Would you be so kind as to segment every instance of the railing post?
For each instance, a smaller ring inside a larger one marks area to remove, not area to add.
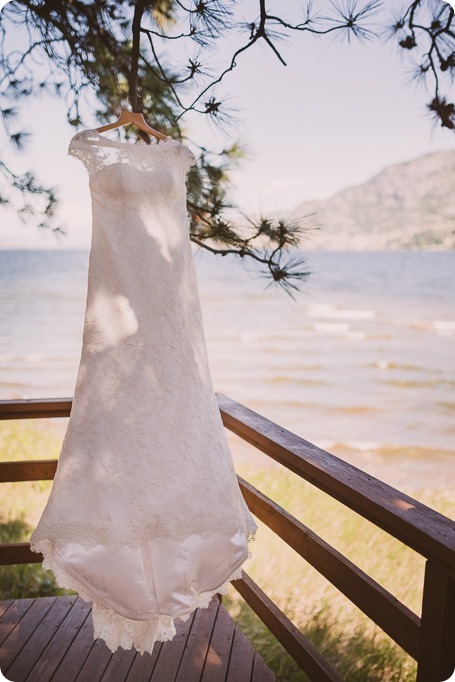
[[[455,664],[455,583],[447,574],[429,561],[426,561],[419,648],[417,682],[441,682],[450,678],[454,670]]]

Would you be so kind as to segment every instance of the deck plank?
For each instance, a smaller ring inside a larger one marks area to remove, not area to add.
[[[151,678],[162,647],[163,642],[156,642],[153,649],[152,653],[144,653],[142,654],[136,653],[131,667],[125,682],[148,682]]]
[[[52,682],[73,682],[77,677],[95,643],[93,636],[93,626],[90,611],[90,604],[87,604],[87,616],[57,668],[52,678]]]
[[[256,651],[255,651],[252,671],[251,682],[275,682],[276,678],[275,677],[262,658]]]
[[[7,636],[2,645],[0,653],[0,668],[5,676],[9,668],[45,616],[57,599],[56,597],[46,597],[33,600],[30,607]]]
[[[228,668],[235,627],[235,623],[221,602],[220,602],[210,641],[201,679],[201,682],[225,682]]]
[[[9,600],[5,600],[1,602],[0,603],[0,618],[2,618],[10,606],[11,606],[15,600],[11,599]]]
[[[133,648],[129,650],[125,650],[120,647],[112,656],[101,678],[101,682],[125,682],[136,654],[136,650]]]
[[[201,671],[204,665],[208,649],[213,628],[220,603],[218,598],[214,597],[207,608],[199,608],[195,610],[195,615],[192,627],[186,644],[178,671],[174,682],[199,682]]]
[[[84,602],[81,598],[77,598],[74,605],[70,605],[66,616],[56,633],[42,654],[32,670],[29,677],[34,682],[49,682],[68,650],[71,646],[77,634],[87,617],[90,611],[90,604]],[[62,600],[69,600],[71,597],[61,597]]]
[[[25,680],[40,657],[41,653],[45,650],[51,640],[58,630],[68,612],[71,608],[76,600],[76,595],[67,599],[56,599],[38,626],[31,635],[11,665],[7,670],[8,677],[12,680]]]
[[[234,633],[234,637],[229,664],[226,682],[250,682],[251,678],[254,654],[254,650],[250,642],[242,630],[236,624]]]
[[[77,678],[78,682],[93,682],[93,680],[100,680],[104,673],[113,654],[106,645],[104,641],[97,639],[94,643],[80,670]]]
[[[9,604],[8,610],[6,609],[1,617],[0,626],[0,645],[2,645],[5,640],[16,626],[23,616],[29,609],[34,600],[32,599],[18,599]]]
[[[93,640],[93,627],[90,611],[91,605],[75,595],[71,596],[16,600],[0,602],[0,631],[4,636],[4,645],[1,650],[0,667],[5,677],[16,682],[136,682],[248,682],[272,682],[275,678],[244,634],[235,623],[216,595],[208,607],[196,609],[185,623],[176,619],[176,634],[172,641],[156,642],[153,653],[140,655],[135,649],[127,650],[120,648],[113,654],[102,640]]]
[[[184,622],[178,620],[175,622],[176,634],[172,640],[164,643],[161,648],[159,656],[151,678],[151,682],[160,682],[163,680],[174,680],[176,674],[182,657],[183,652],[187,644],[188,637],[193,625],[194,618],[196,612],[193,612],[188,620]]]

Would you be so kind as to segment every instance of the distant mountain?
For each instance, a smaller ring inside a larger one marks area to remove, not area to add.
[[[298,215],[315,212],[321,228],[311,236],[314,248],[353,249],[455,249],[455,151],[433,153],[408,162],[389,166],[367,182],[341,191],[328,200],[304,202],[291,214]],[[302,246],[307,248],[312,245],[306,239]]]

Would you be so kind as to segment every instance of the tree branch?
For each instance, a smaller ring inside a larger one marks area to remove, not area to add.
[[[131,61],[129,84],[129,99],[133,112],[143,112],[143,107],[142,98],[139,94],[138,89],[138,74],[140,43],[141,21],[144,12],[146,0],[136,0],[132,25],[132,38]]]

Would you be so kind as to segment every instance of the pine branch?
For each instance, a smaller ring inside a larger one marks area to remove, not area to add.
[[[234,108],[221,90],[246,53],[262,41],[284,67],[286,63],[279,43],[291,34],[329,38],[371,40],[376,34],[370,23],[379,10],[379,1],[332,0],[330,17],[315,12],[311,1],[299,11],[298,20],[292,21],[267,11],[265,0],[258,0],[258,15],[247,21],[236,21],[234,0],[161,0],[157,3],[150,0],[73,0],[65,4],[58,0],[14,0],[5,5],[0,15],[0,117],[9,145],[19,151],[27,146],[27,131],[18,129],[18,111],[27,98],[50,92],[66,101],[68,122],[75,126],[83,125],[83,103],[85,95],[96,96],[98,103],[97,117],[102,123],[111,120],[128,100],[133,111],[142,111],[155,127],[180,140],[184,139],[180,125],[182,117],[190,111],[203,116],[219,129],[232,124]],[[243,216],[245,224],[234,224],[227,217],[233,206],[229,199],[229,170],[236,155],[228,150],[217,153],[195,143],[199,157],[188,178],[191,240],[214,253],[232,253],[249,262],[264,266],[264,275],[289,292],[308,276],[300,256],[289,257],[289,251],[300,247],[310,226],[306,216],[299,224],[262,217],[256,220]],[[405,54],[420,55],[412,78],[424,80],[433,91],[427,110],[448,130],[455,130],[455,106],[444,93],[444,88],[455,76],[454,11],[447,3],[430,0],[413,0],[386,31]],[[29,174],[15,174],[3,164],[0,169],[12,193],[2,192],[0,204],[12,208],[18,195],[23,199],[17,210],[21,216],[49,220],[54,216],[57,203],[53,188],[44,188]],[[182,68],[168,62],[159,49],[166,43],[175,45],[177,40],[192,46],[196,52]],[[218,72],[209,67],[209,61],[223,39],[231,37],[239,32],[241,42]],[[6,33],[20,27],[28,43],[22,52],[6,49]],[[35,60],[44,60],[50,70],[46,78],[37,78]],[[142,132],[125,130],[125,136],[142,136]],[[40,194],[45,206],[37,209],[35,201]],[[140,44],[141,35],[146,35],[144,45]]]

